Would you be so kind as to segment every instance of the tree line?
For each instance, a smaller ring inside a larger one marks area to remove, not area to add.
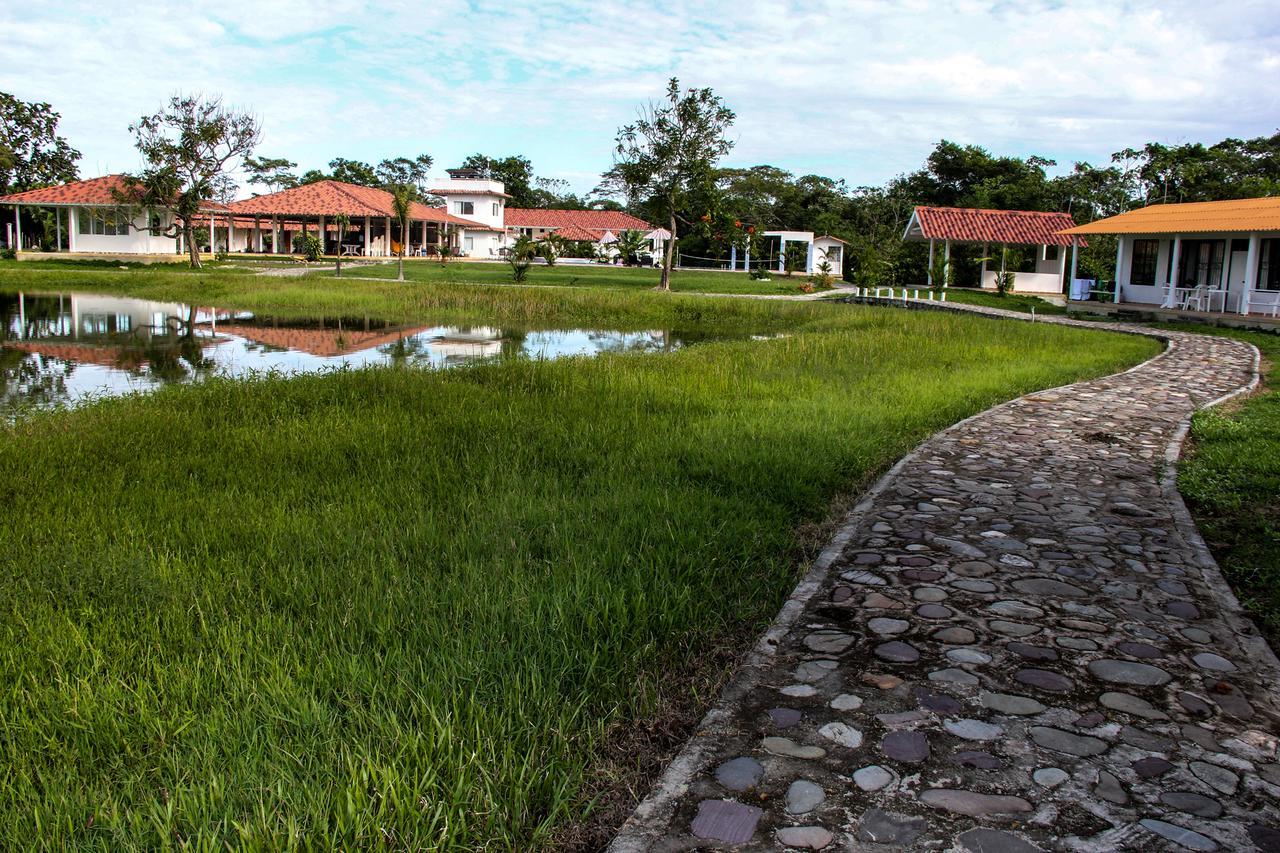
[[[577,194],[564,181],[537,176],[528,157],[472,154],[461,165],[504,183],[512,207],[623,209],[676,234],[679,254],[726,259],[735,246],[746,250],[766,230],[785,229],[830,234],[847,241],[843,277],[867,285],[917,283],[926,279],[927,248],[901,240],[913,207],[923,205],[1068,212],[1079,224],[1149,204],[1267,196],[1280,193],[1280,133],[1249,139],[1229,138],[1216,143],[1148,144],[1115,152],[1106,164],[1074,163],[1063,172],[1052,158],[995,155],[981,146],[940,140],[920,168],[877,186],[851,187],[843,181],[817,175],[798,175],[774,166],[724,167],[720,162],[733,148],[727,134],[736,116],[711,89],[683,88],[672,78],[665,98],[641,108],[638,120],[618,130],[612,166],[591,193]],[[130,126],[145,166],[131,177],[134,192],[180,216],[203,198],[233,198],[239,191],[229,177],[238,166],[251,187],[270,192],[327,179],[382,188],[413,199],[426,198],[432,158],[426,154],[385,159],[376,164],[336,156],[326,170],[297,171],[296,161],[256,154],[261,127],[256,118],[223,108],[219,99],[176,95],[166,107]],[[0,92],[0,195],[76,180],[80,155],[56,130],[60,116],[48,103],[26,102]],[[1115,242],[1094,238],[1079,260],[1082,276],[1110,277]],[[957,248],[953,255],[960,284],[976,272],[978,250]],[[45,224],[38,212],[30,212],[34,228]]]

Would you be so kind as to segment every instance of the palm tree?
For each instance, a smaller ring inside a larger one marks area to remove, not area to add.
[[[614,245],[618,252],[624,266],[630,266],[639,262],[639,254],[645,247],[646,237],[643,231],[634,229],[620,231]]]
[[[338,253],[336,269],[336,277],[341,277],[343,242],[351,220],[347,214],[338,214],[332,218],[338,233]]]
[[[404,281],[404,258],[410,219],[413,205],[416,200],[417,192],[416,187],[411,184],[402,184],[394,187],[392,191],[392,200],[395,216],[401,223],[401,233],[400,250],[398,254],[398,281]],[[390,240],[390,234],[386,238]]]

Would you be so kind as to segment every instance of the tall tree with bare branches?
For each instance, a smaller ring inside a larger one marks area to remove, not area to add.
[[[203,203],[214,196],[237,161],[251,155],[261,136],[260,121],[253,115],[224,106],[220,96],[174,95],[165,107],[152,115],[143,117],[129,128],[145,164],[139,173],[126,175],[125,189],[118,194],[122,203],[169,211],[168,224],[147,222],[151,232],[175,238],[181,232],[193,268],[200,268],[199,250],[194,239],[195,221]]]

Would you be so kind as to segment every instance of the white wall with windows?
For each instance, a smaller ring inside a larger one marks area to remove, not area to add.
[[[167,226],[169,219],[167,214],[132,208],[75,206],[70,208],[73,230],[69,244],[70,250],[78,252],[132,254],[173,254],[177,252],[177,239],[151,233],[148,225]]]

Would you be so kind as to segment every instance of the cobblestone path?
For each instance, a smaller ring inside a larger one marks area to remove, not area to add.
[[[1166,476],[1191,412],[1252,382],[1256,351],[1238,341],[1163,332],[1172,341],[1168,352],[1127,373],[1027,396],[972,418],[934,437],[885,477],[842,530],[686,747],[616,839],[611,851],[713,849],[939,850],[1002,853],[1042,850],[1280,850],[1280,675],[1275,658],[1240,611]]]

